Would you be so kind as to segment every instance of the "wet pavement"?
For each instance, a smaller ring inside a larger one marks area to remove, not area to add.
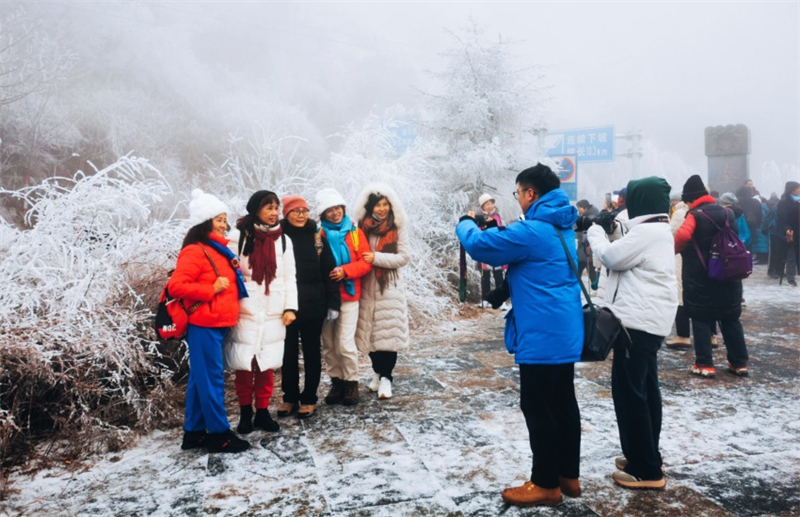
[[[502,341],[502,312],[488,310],[414,334],[412,348],[399,357],[392,400],[380,401],[362,385],[360,405],[352,408],[321,406],[312,419],[282,418],[280,433],[255,432],[247,437],[254,448],[239,455],[208,454],[200,451],[180,451],[180,430],[152,434],[127,451],[105,456],[74,471],[47,470],[30,477],[17,474],[12,479],[18,492],[0,504],[0,514],[49,515],[131,515],[440,516],[549,515],[576,516],[800,516],[800,335],[798,313],[799,290],[767,279],[759,268],[744,288],[747,301],[743,319],[750,356],[751,378],[739,378],[724,372],[724,347],[714,351],[719,377],[705,380],[689,374],[694,352],[661,348],[659,368],[665,410],[661,444],[668,482],[666,491],[630,491],[611,482],[614,457],[621,454],[610,391],[610,362],[577,365],[576,387],[582,420],[581,481],[584,494],[553,508],[518,509],[502,503],[500,490],[526,481],[531,461],[527,432],[519,406],[519,374]],[[231,405],[229,421],[235,426],[238,416]],[[367,362],[362,363],[363,380],[368,377]],[[280,402],[277,388],[272,407]]]

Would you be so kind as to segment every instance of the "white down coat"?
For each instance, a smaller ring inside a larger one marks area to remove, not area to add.
[[[678,304],[674,254],[674,241],[669,225],[665,223],[642,223],[649,219],[668,214],[650,214],[634,218],[624,223],[627,231],[620,239],[610,242],[601,227],[594,225],[586,232],[595,257],[610,271],[606,293],[606,303],[626,327],[663,337],[670,333]]]
[[[408,307],[404,282],[399,270],[396,283],[387,285],[382,294],[373,268],[361,281],[361,296],[359,304],[359,314],[355,339],[359,350],[365,354],[375,351],[400,351],[407,347],[409,339],[408,320]],[[398,231],[398,252],[394,254],[375,251],[373,266],[398,270],[409,262],[410,254],[407,231],[404,224],[406,220],[404,209],[394,191],[388,185],[380,184],[368,185],[360,197],[357,215],[360,221],[365,215],[365,204],[370,193],[377,192],[385,196],[391,205]],[[372,235],[368,237],[371,250],[377,249],[379,236]]]
[[[260,372],[281,367],[283,359],[284,341],[286,330],[282,318],[285,310],[298,310],[298,301],[295,262],[291,238],[286,237],[285,241],[286,249],[283,249],[283,238],[275,239],[277,269],[276,276],[270,284],[270,295],[265,294],[265,285],[258,285],[252,278],[252,272],[249,266],[248,257],[240,257],[241,268],[249,296],[240,300],[240,313],[238,322],[228,335],[223,352],[226,369],[232,370],[251,370],[251,363],[255,356]],[[238,254],[239,231],[233,230],[230,235],[229,249]]]

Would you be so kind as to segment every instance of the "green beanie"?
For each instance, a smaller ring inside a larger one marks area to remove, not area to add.
[[[654,176],[630,181],[627,186],[626,206],[628,211],[628,215],[631,219],[642,215],[659,214],[668,214],[670,207],[670,195],[671,187],[665,179]]]

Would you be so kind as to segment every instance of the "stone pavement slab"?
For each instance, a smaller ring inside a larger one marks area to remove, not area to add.
[[[70,470],[53,469],[26,476],[16,472],[11,478],[17,491],[0,504],[0,515],[111,515],[448,516],[543,515],[566,516],[800,516],[800,336],[798,311],[800,290],[770,282],[759,268],[745,286],[747,306],[742,317],[751,358],[751,378],[740,378],[724,373],[725,347],[713,351],[720,371],[714,380],[690,375],[693,351],[661,348],[659,362],[664,411],[661,447],[669,485],[662,492],[630,491],[612,484],[613,457],[621,455],[610,389],[610,362],[577,364],[575,384],[582,420],[581,472],[582,498],[567,498],[559,507],[519,509],[503,504],[500,490],[526,481],[532,463],[527,431],[519,406],[519,372],[502,341],[502,312],[481,310],[476,318],[445,322],[438,327],[414,334],[411,348],[400,356],[391,400],[381,401],[362,384],[360,405],[350,408],[321,404],[312,419],[282,418],[280,433],[255,432],[247,436],[253,449],[239,455],[209,454],[202,451],[180,451],[180,429],[152,433],[128,451],[101,456]],[[229,419],[235,427],[239,413],[230,385]],[[369,376],[368,360],[362,358],[363,380]],[[281,401],[278,388],[271,407]]]

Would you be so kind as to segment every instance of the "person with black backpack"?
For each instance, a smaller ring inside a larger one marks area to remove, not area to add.
[[[742,310],[742,279],[719,280],[711,277],[717,272],[712,266],[713,257],[711,251],[713,242],[718,233],[726,231],[726,225],[732,230],[734,238],[738,228],[733,211],[717,204],[714,198],[710,196],[699,175],[692,175],[683,186],[682,200],[690,206],[683,224],[675,235],[675,252],[681,254],[683,262],[682,273],[684,305],[692,323],[696,359],[691,372],[705,378],[715,377],[716,373],[712,356],[711,325],[712,321],[719,321],[727,352],[728,370],[736,376],[748,376],[748,354],[740,318]]]

